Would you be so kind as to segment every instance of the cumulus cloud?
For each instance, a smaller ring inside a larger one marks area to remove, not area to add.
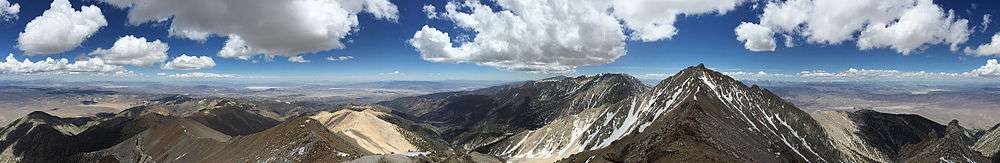
[[[224,36],[228,38],[224,47],[219,53],[219,57],[245,59],[258,55],[295,57],[303,54],[345,48],[344,42],[340,42],[352,32],[358,30],[358,14],[362,12],[368,13],[379,19],[396,21],[398,11],[396,6],[387,0],[247,0],[243,1],[221,0],[185,0],[173,1],[151,0],[101,0],[114,6],[128,9],[128,22],[134,25],[150,22],[159,22],[170,21],[169,33],[174,36],[203,41],[212,36]]]
[[[426,15],[428,19],[437,19],[439,18],[436,11],[436,7],[432,5],[426,5],[422,7],[423,11]]]
[[[22,61],[18,61],[13,54],[8,54],[4,61],[0,63],[0,74],[20,74],[43,73],[76,73],[85,72],[104,73],[125,74],[132,73],[121,66],[107,64],[102,58],[91,58],[79,60],[72,63],[70,63],[68,59],[63,58],[59,59],[47,58],[45,60],[34,62],[26,58]]]
[[[187,56],[186,54],[182,54],[182,55],[175,58],[171,61],[165,64],[161,67],[162,69],[173,70],[194,70],[214,67],[216,65],[214,61],[211,57],[207,56]]]
[[[0,0],[0,19],[2,19],[6,21],[9,20],[17,18],[17,15],[20,11],[20,4],[16,3],[12,4],[6,0]]]
[[[142,66],[149,66],[157,63],[161,63],[165,61],[167,57],[167,52],[169,46],[159,40],[148,42],[146,38],[142,37],[136,37],[131,35],[127,35],[118,39],[110,49],[105,49],[99,48],[90,53],[90,55],[102,58],[110,64]]]
[[[905,55],[928,44],[932,44],[945,43],[950,44],[952,51],[958,51],[958,45],[967,41],[971,31],[968,25],[969,20],[963,19],[956,19],[953,11],[950,11],[946,14],[942,8],[934,4],[929,0],[919,0],[917,5],[907,10],[894,22],[879,22],[869,25],[861,34],[858,41],[858,46],[863,50],[868,49],[890,47]]]
[[[981,77],[1000,77],[1000,64],[998,64],[998,60],[996,59],[989,59],[986,64],[982,66],[967,73],[969,75]]]
[[[623,20],[624,26],[634,31],[629,35],[630,38],[647,42],[668,39],[677,34],[677,29],[674,24],[678,16],[685,15],[695,15],[713,13],[723,14],[734,9],[743,0],[713,0],[701,1],[679,0],[614,0],[613,8],[615,16]]]
[[[981,45],[975,48],[965,47],[964,51],[967,55],[984,56],[1000,56],[1000,33],[998,33],[991,37],[991,42]]]
[[[18,48],[28,55],[51,54],[69,51],[79,46],[85,40],[90,37],[101,28],[108,24],[102,13],[100,8],[94,5],[84,6],[78,11],[73,8],[68,0],[54,0],[51,4],[49,9],[45,11],[39,16],[28,22],[23,32],[18,35]]]
[[[309,60],[305,60],[303,56],[295,56],[293,57],[288,57],[288,61],[298,63],[303,63],[312,62]]]
[[[971,31],[968,24],[968,20],[955,17],[954,11],[946,11],[929,0],[790,0],[788,1],[769,1],[765,7],[758,24],[772,29],[779,34],[805,37],[808,42],[816,44],[839,44],[845,41],[857,40],[857,46],[861,49],[891,48],[905,55],[934,44],[948,44],[953,51],[958,51],[958,45],[967,41]]]
[[[200,72],[190,72],[192,73],[188,73],[176,74],[168,75],[168,77],[177,78],[232,78],[237,76],[230,74],[206,73]]]
[[[447,3],[440,12],[438,7],[427,5],[422,8],[428,18],[446,20],[454,23],[460,32],[446,33],[433,27],[426,26],[417,31],[409,41],[421,54],[422,59],[433,62],[456,63],[468,63],[508,70],[548,73],[570,72],[580,66],[602,65],[612,62],[625,54],[624,40],[628,39],[648,42],[672,38],[678,31],[674,24],[678,17],[717,13],[722,14],[732,10],[746,0],[685,1],[677,0],[598,0],[574,1],[570,0],[524,1],[499,0],[494,4],[483,4],[478,1],[455,1]]]
[[[354,57],[352,56],[329,56],[324,59],[331,61],[344,61],[354,59]]]
[[[751,51],[774,51],[776,47],[774,36],[774,32],[769,28],[757,24],[744,22],[735,29],[737,40],[744,42],[745,48]]]
[[[610,1],[587,1],[553,0],[551,1],[497,1],[498,10],[476,1],[450,2],[445,6],[445,12],[440,14],[441,18],[453,21],[458,28],[476,33],[472,40],[459,39],[458,46],[453,45],[449,34],[432,27],[424,26],[408,42],[419,51],[423,59],[432,62],[461,63],[472,63],[501,69],[547,73],[552,72],[563,72],[572,70],[579,66],[607,64],[615,60],[625,54],[624,40],[625,36],[616,19],[608,12]]]

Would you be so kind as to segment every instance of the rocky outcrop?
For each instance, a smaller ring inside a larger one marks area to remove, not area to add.
[[[983,162],[990,162],[989,158],[982,155],[981,153],[970,148],[970,142],[973,141],[966,129],[959,125],[958,120],[953,120],[948,124],[946,134],[939,136],[933,134],[929,140],[916,144],[904,146],[903,150],[900,156],[900,162],[960,162],[964,163]]]
[[[1000,124],[998,124],[988,130],[986,130],[984,134],[978,139],[974,145],[973,149],[980,152],[985,156],[987,156],[996,159],[1000,158],[997,154],[1000,149]],[[993,161],[996,162],[998,161]]]

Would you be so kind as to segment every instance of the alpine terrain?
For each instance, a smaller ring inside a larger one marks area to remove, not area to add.
[[[352,104],[334,105],[250,99],[172,95],[150,100],[117,113],[104,113],[91,117],[62,118],[42,112],[33,112],[0,129],[0,162],[396,162],[886,162],[996,162],[1000,145],[1000,126],[984,130],[967,129],[955,121],[942,125],[917,115],[882,113],[870,110],[805,112],[760,86],[747,84],[700,65],[687,68],[649,87],[636,78],[623,74],[602,74],[591,76],[567,77],[562,76],[465,91],[436,93],[395,99],[371,104]]]

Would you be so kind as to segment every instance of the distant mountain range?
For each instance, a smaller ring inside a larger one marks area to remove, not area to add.
[[[805,112],[767,90],[755,85],[748,86],[737,80],[699,65],[687,68],[653,86],[648,86],[637,78],[622,74],[551,78],[464,91],[436,93],[395,99],[374,104],[346,105],[324,109],[306,108],[286,103],[176,96],[153,100],[113,115],[95,117],[61,118],[42,112],[34,112],[0,129],[0,162],[505,162],[998,162],[1000,146],[1000,124],[988,130],[969,130],[955,122],[943,125],[916,115],[878,113],[870,110]],[[357,84],[350,87],[378,87],[409,84],[421,89],[436,90],[435,83],[377,83]]]
[[[475,81],[453,80],[447,80],[445,81],[384,81],[366,82],[336,85],[329,86],[336,88],[352,88],[375,89],[398,90],[410,90],[430,92],[460,91],[477,89],[491,86],[500,85],[508,82],[500,81]]]

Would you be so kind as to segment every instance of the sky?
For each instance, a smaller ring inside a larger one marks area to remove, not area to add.
[[[993,24],[1000,3],[986,0],[804,0],[770,1],[726,0],[698,1],[655,0],[559,0],[537,1],[518,0],[450,1],[396,0],[249,0],[245,1],[215,0],[154,1],[150,0],[0,0],[0,54],[9,54],[0,63],[0,77],[8,79],[111,80],[326,80],[349,81],[398,80],[528,80],[560,75],[572,76],[605,73],[626,73],[644,79],[662,79],[686,67],[703,63],[708,67],[739,78],[787,80],[946,80],[1000,81],[1000,66],[995,59],[1000,55],[1000,27]]]

